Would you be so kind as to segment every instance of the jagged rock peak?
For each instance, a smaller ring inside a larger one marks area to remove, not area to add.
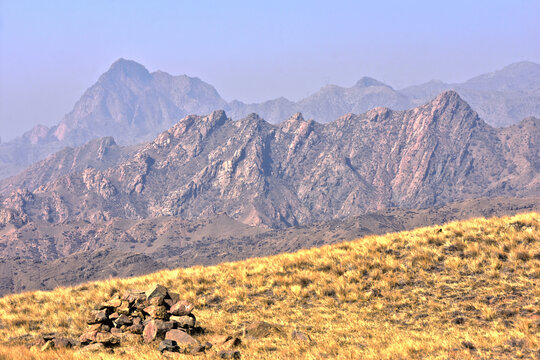
[[[363,77],[359,80],[358,80],[354,87],[361,87],[380,86],[387,86],[387,85],[373,78],[369,77]]]
[[[434,100],[427,104],[427,106],[437,107],[458,106],[464,106],[468,108],[470,107],[468,103],[464,101],[456,91],[452,90],[447,90],[438,95]]]
[[[306,126],[310,126],[305,124],[309,124],[313,121],[306,121],[303,116],[302,113],[298,112],[293,115],[288,119],[284,121],[280,124],[280,127],[282,131],[287,133],[295,131],[300,127],[304,128]]]
[[[298,112],[291,116],[287,121],[305,121],[301,112]]]

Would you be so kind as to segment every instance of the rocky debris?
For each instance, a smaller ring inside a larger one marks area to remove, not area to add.
[[[176,342],[177,341],[166,339],[160,342],[158,349],[162,353],[166,351],[173,352],[180,352],[180,349]]]
[[[151,343],[157,340],[161,340],[157,350],[161,352],[181,352],[193,354],[203,352],[212,347],[210,343],[203,344],[192,336],[204,334],[204,329],[197,325],[196,318],[191,312],[194,308],[193,304],[180,298],[179,294],[170,291],[165,287],[159,284],[155,284],[145,292],[139,291],[132,291],[125,294],[121,297],[117,295],[105,302],[98,305],[91,311],[87,322],[89,326],[88,331],[80,336],[79,341],[87,350],[116,347],[124,341],[137,340]]]
[[[218,353],[219,358],[226,359],[239,359],[241,358],[240,353],[239,351],[235,350],[223,350]]]
[[[167,332],[164,339],[173,340],[178,344],[181,345],[200,345],[200,342],[190,335],[185,332],[185,331],[178,329],[172,329]]]
[[[61,335],[56,333],[46,333],[39,335],[36,337],[29,334],[24,335],[18,338],[22,340],[30,346],[45,351],[53,349],[59,349],[74,348],[80,346],[80,342],[74,339],[67,337]],[[10,340],[14,339],[16,341],[14,338],[10,338]]]
[[[258,339],[276,335],[283,336],[285,331],[283,326],[262,321],[256,321],[249,324],[233,335],[214,335],[207,339],[210,341],[202,341],[196,337],[205,333],[205,329],[197,325],[196,317],[192,312],[194,305],[186,300],[182,300],[178,294],[169,291],[166,287],[156,284],[146,292],[132,291],[121,296],[115,295],[107,301],[97,305],[90,312],[87,320],[88,330],[80,336],[78,341],[54,333],[42,334],[34,345],[43,351],[55,349],[80,347],[84,352],[110,352],[124,343],[130,343],[143,342],[148,344],[160,342],[156,349],[162,353],[167,352],[188,354],[195,355],[204,353],[210,349],[215,349],[219,358],[228,359],[240,359],[240,353],[238,349],[243,343],[242,337],[249,339]],[[311,342],[309,335],[294,330],[291,335],[292,339]]]
[[[262,321],[255,321],[244,328],[238,335],[242,335],[248,338],[253,339],[258,339],[267,337],[271,335],[284,335],[284,330],[282,326],[276,324],[272,324]]]

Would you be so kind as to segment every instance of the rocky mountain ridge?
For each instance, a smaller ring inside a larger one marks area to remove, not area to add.
[[[513,196],[537,196],[540,188],[538,170],[539,120],[532,117],[513,127],[496,129],[486,124],[455,91],[447,91],[427,104],[408,111],[395,111],[385,108],[377,108],[360,115],[348,114],[327,125],[305,119],[299,113],[278,125],[273,125],[254,114],[235,122],[220,110],[205,116],[188,116],[147,144],[139,148],[126,160],[104,170],[89,168],[60,177],[35,189],[14,191],[2,200],[3,224],[41,220],[56,223],[72,220],[103,220],[114,218],[139,219],[162,216],[175,216],[190,220],[213,217],[225,213],[244,224],[271,227],[282,227],[356,215],[389,207],[426,208],[476,197]]]
[[[246,104],[237,100],[228,102],[221,97],[215,88],[199,79],[186,76],[173,76],[161,71],[151,73],[143,66],[133,61],[119,59],[86,92],[59,124],[49,128],[40,124],[15,140],[0,144],[0,179],[15,174],[25,167],[67,146],[79,146],[94,138],[112,136],[121,144],[134,144],[150,140],[188,114],[203,115],[222,108],[235,120],[256,113],[271,123],[278,123],[301,111],[306,117],[322,123],[331,121],[347,113],[363,113],[375,107],[383,106],[398,110],[405,110],[427,102],[444,90],[454,89],[479,112],[481,118],[491,125],[500,126],[512,125],[529,116],[540,117],[540,65],[528,62],[516,63],[494,73],[482,75],[460,84],[448,84],[437,81],[398,90],[371,78],[365,77],[349,88],[332,85],[325,86],[317,92],[297,102],[281,98],[257,104]]]

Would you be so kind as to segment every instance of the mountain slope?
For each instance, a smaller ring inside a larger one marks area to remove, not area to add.
[[[113,138],[108,137],[93,140],[80,147],[75,148],[67,147],[57,152],[45,159],[32,165],[17,175],[0,181],[0,194],[7,195],[18,188],[22,188],[33,190],[60,177],[71,173],[84,171],[88,168],[94,168],[98,170],[104,170],[112,166],[120,163],[130,157],[136,150],[138,146],[125,147],[121,147],[117,145]]]
[[[453,91],[442,94],[426,105],[407,111],[394,111],[380,107],[361,115],[348,115],[328,124],[306,121],[299,114],[278,125],[272,125],[255,115],[236,121],[229,119],[222,110],[206,116],[188,116],[139,150],[128,160],[103,171],[88,169],[59,178],[35,190],[16,192],[4,199],[3,206],[12,216],[54,222],[85,219],[105,219],[116,217],[136,219],[167,215],[190,219],[209,218],[224,213],[245,224],[280,227],[349,216],[389,207],[424,208],[481,196],[538,196],[538,170],[534,154],[538,149],[538,119],[529,119],[521,126],[498,130],[484,123],[472,109]],[[532,140],[519,146],[518,151],[513,144],[524,133]]]
[[[224,262],[272,255],[351,240],[361,236],[405,230],[451,221],[481,216],[500,216],[540,210],[540,198],[493,198],[471,200],[423,210],[387,209],[358,216],[275,230],[247,226],[224,215],[206,220],[186,221],[173,217],[161,217],[139,220],[113,219],[106,221],[81,221],[53,224],[42,221],[29,222],[18,228],[8,227],[0,230],[0,295],[37,289],[49,290],[59,286],[69,286],[86,281],[107,279],[111,276],[120,277],[143,275],[160,269],[218,264]]]
[[[239,334],[241,358],[254,359],[272,358],[293,359],[331,358],[336,359],[396,359],[485,358],[490,359],[535,358],[540,350],[538,320],[540,309],[538,289],[540,214],[530,213],[512,217],[470,220],[380,236],[373,236],[331,246],[210,267],[199,267],[166,271],[131,279],[112,279],[71,288],[60,287],[52,292],[37,292],[12,295],[0,299],[1,338],[0,357],[20,359],[50,359],[54,357],[73,359],[101,356],[108,358],[162,359],[164,355],[157,351],[157,343],[143,344],[125,338],[111,353],[86,354],[77,349],[40,352],[13,345],[31,343],[41,335],[54,332],[75,338],[88,328],[86,321],[93,307],[119,294],[136,289],[147,289],[151,284],[159,282],[194,304],[194,313],[200,326],[206,329],[205,334],[196,336],[203,343],[208,340],[215,344],[203,357],[215,357],[220,349],[214,336]],[[255,320],[276,324],[278,331],[252,336],[244,331]],[[292,334],[299,330],[308,341]]]

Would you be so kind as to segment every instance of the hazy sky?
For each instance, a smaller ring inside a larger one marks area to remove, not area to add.
[[[238,99],[249,103],[284,96],[292,100],[303,98],[328,83],[351,87],[361,76],[371,76],[398,88],[427,81],[435,78],[450,82],[463,80],[482,73],[496,70],[513,62],[524,60],[540,62],[540,0],[438,1],[276,1],[112,1],[87,0],[51,1],[0,0],[0,136],[4,142],[40,123],[48,125],[56,124],[88,87],[119,57],[138,61],[152,71],[159,69],[175,75],[182,74],[198,77],[214,86],[226,100]]]

